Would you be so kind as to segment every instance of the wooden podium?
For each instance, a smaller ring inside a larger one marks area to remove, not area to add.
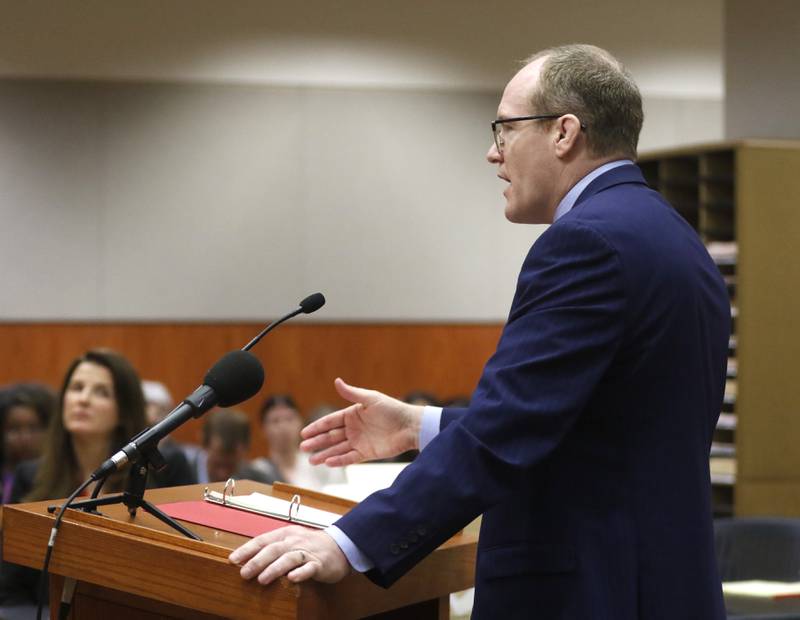
[[[67,511],[56,541],[50,567],[51,618],[56,617],[64,576],[78,579],[71,617],[77,620],[89,618],[137,619],[176,618],[182,619],[251,618],[351,619],[368,617],[383,618],[447,619],[449,611],[449,593],[471,587],[473,582],[477,539],[474,535],[462,533],[450,539],[387,590],[373,584],[363,575],[354,573],[335,585],[307,582],[295,585],[283,578],[265,587],[240,578],[238,568],[227,561],[229,552],[247,540],[244,536],[183,522],[203,539],[202,543],[181,536],[141,510],[131,519],[123,505],[102,507],[103,517],[72,510]],[[3,559],[40,569],[54,517],[46,512],[51,501],[5,506],[3,510]],[[304,504],[344,514],[353,503],[278,483],[272,487],[249,481],[237,481],[237,494],[258,491],[290,499],[295,492],[302,494]],[[201,499],[205,484],[146,491],[145,498],[154,504]],[[221,492],[223,483],[206,485]]]

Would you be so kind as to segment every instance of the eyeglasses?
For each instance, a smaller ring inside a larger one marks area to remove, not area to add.
[[[505,139],[502,130],[502,125],[506,123],[529,120],[544,120],[560,118],[564,114],[545,114],[543,115],[534,115],[497,119],[491,122],[491,126],[494,140],[498,153],[502,154],[505,143]],[[581,130],[585,130],[586,126],[581,122]]]

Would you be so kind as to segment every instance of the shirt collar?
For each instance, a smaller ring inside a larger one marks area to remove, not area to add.
[[[554,217],[554,222],[571,210],[574,205],[581,194],[592,181],[601,175],[608,171],[623,165],[633,165],[633,160],[623,159],[606,163],[593,170],[586,175],[571,188],[557,206]]]

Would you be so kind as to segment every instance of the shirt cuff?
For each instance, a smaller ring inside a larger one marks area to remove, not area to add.
[[[366,557],[347,535],[333,524],[324,530],[337,544],[347,559],[352,568],[357,571],[362,573],[374,568],[374,563]]]
[[[442,407],[425,406],[423,410],[419,438],[419,451],[423,450],[433,439],[440,431],[442,411]]]

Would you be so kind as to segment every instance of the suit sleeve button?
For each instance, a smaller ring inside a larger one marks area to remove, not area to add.
[[[400,548],[404,550],[408,549],[409,545],[409,543],[405,541],[402,541],[399,546],[400,546]]]
[[[418,526],[416,529],[417,533],[420,536],[425,536],[427,533],[427,529],[423,526]]]
[[[398,555],[400,550],[397,544],[393,543],[392,543],[389,548],[390,552],[394,555]]]

